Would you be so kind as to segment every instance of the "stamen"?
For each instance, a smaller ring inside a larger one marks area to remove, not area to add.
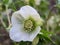
[[[28,19],[24,21],[24,29],[26,32],[30,32],[34,31],[37,25],[36,20],[35,22],[34,18],[30,17]]]
[[[30,32],[31,31],[33,26],[33,22],[30,20],[26,20],[24,24],[24,29],[28,32]]]

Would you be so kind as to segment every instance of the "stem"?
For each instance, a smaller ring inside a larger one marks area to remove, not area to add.
[[[49,12],[49,13],[46,19],[46,28],[48,32],[49,30],[48,22],[47,21],[52,17],[50,16],[54,16],[51,14],[53,10],[55,7],[54,5]]]
[[[52,12],[55,7],[55,4],[50,10],[48,16],[46,20],[49,20],[51,16],[54,16],[50,14],[52,13]]]
[[[8,5],[6,5],[6,6],[7,18],[10,26],[11,23],[9,13],[7,10],[8,10]]]
[[[6,25],[3,20],[1,15],[0,19],[2,24],[5,29],[6,29]]]

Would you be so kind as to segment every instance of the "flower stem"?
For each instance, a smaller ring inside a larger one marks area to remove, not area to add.
[[[3,20],[2,16],[1,14],[0,20],[4,28],[6,29],[6,25],[4,21]]]
[[[9,12],[7,11],[8,9],[8,5],[6,5],[6,6],[7,18],[10,26],[11,23],[10,20]]]
[[[46,19],[46,26],[45,26],[48,32],[49,31],[48,20],[52,17],[50,16],[55,16],[51,14],[53,13],[52,12],[55,7],[54,5],[50,10]]]

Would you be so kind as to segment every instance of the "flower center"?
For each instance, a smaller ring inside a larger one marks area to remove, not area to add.
[[[32,28],[33,24],[34,23],[30,20],[26,20],[28,21],[25,21],[25,23],[24,27],[27,29],[28,29]]]
[[[24,29],[26,32],[30,32],[34,30],[36,26],[35,24],[36,24],[34,20],[28,19],[29,20],[25,20],[24,25]]]

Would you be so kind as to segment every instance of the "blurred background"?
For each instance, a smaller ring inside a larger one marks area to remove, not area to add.
[[[20,7],[27,5],[29,5],[36,9],[40,15],[41,17],[44,21],[43,25],[41,26],[42,30],[40,31],[44,34],[43,35],[39,35],[39,40],[37,44],[38,45],[60,45],[60,0],[0,0],[0,45],[16,45],[9,37],[9,31],[11,27],[11,19],[12,13],[20,9]],[[29,42],[29,44],[25,44],[25,42],[20,42],[20,45],[31,45],[32,42]]]

